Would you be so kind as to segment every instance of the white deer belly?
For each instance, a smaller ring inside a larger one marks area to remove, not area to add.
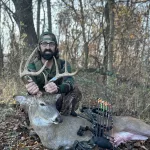
[[[117,146],[121,144],[122,143],[126,143],[127,141],[134,140],[147,140],[148,138],[148,137],[141,135],[136,134],[128,132],[124,132],[126,131],[122,132],[116,133],[114,135],[114,140],[115,146]]]

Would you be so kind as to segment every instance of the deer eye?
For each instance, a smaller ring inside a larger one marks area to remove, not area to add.
[[[45,103],[40,103],[40,106],[46,106]]]

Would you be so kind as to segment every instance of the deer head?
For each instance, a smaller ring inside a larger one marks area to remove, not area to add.
[[[45,93],[42,97],[30,96],[32,95],[24,96],[15,96],[16,101],[17,101],[25,108],[29,115],[29,119],[30,119],[32,125],[41,126],[47,126],[53,124],[57,124],[62,122],[62,119],[60,114],[57,110],[55,105],[57,98],[58,95],[55,94],[51,95]]]
[[[60,147],[71,148],[71,147],[76,140],[83,141],[87,141],[92,137],[92,133],[90,132],[84,133],[86,134],[82,137],[78,136],[77,133],[81,125],[84,126],[89,125],[90,127],[91,123],[84,119],[79,118],[77,117],[65,116],[61,116],[56,108],[55,103],[57,99],[57,95],[49,95],[44,94],[42,97],[30,96],[31,95],[25,96],[15,96],[16,101],[18,101],[18,102],[26,107],[28,112],[30,123],[35,132],[37,133],[40,138],[43,145],[48,148],[53,149],[57,149]],[[62,123],[62,119],[63,117],[63,121]]]

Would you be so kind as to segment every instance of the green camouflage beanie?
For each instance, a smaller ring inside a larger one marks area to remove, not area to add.
[[[49,32],[44,32],[40,35],[39,39],[39,43],[41,43],[41,42],[46,40],[50,40],[50,42],[54,42],[57,46],[57,42],[56,37],[53,33]],[[49,35],[51,37],[47,38],[44,38],[45,35]]]

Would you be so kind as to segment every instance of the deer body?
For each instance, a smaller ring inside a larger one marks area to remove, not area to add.
[[[16,99],[22,106],[23,107],[28,110],[28,113],[31,125],[35,131],[39,136],[43,145],[46,147],[54,149],[58,149],[59,147],[63,147],[68,148],[72,146],[75,140],[82,141],[87,141],[92,137],[92,133],[89,131],[83,136],[78,136],[77,133],[78,129],[79,131],[80,126],[91,126],[91,123],[89,122],[85,119],[77,117],[67,116],[61,116],[55,106],[56,99],[57,95],[46,95],[40,98],[36,98],[31,96],[26,97],[22,96],[16,96]]]
[[[72,147],[73,144],[75,140],[82,141],[87,141],[92,138],[92,133],[87,131],[88,132],[85,132],[84,136],[78,136],[77,134],[77,130],[78,132],[80,126],[84,126],[83,127],[87,126],[91,127],[91,123],[84,119],[79,117],[65,116],[61,116],[55,106],[57,98],[57,95],[45,94],[44,95],[40,97],[36,97],[31,95],[27,96],[16,96],[15,99],[25,108],[28,113],[31,125],[35,131],[39,136],[43,145],[51,149],[58,149],[59,147],[63,147],[66,149]],[[114,137],[114,143],[117,147],[120,143],[128,142],[126,141],[133,140],[145,140],[149,138],[150,136],[150,125],[148,125],[140,120],[137,119],[132,117],[114,116],[113,117],[113,128],[109,134],[110,136]],[[21,61],[19,72],[20,72],[20,77],[22,78],[25,76],[36,76],[41,73],[44,69],[47,63],[47,60],[41,69],[37,72],[30,72],[26,69],[32,57],[36,51],[36,48],[29,57],[25,65],[23,73],[21,70],[23,61],[22,63]],[[59,78],[66,76],[71,76],[76,75],[77,71],[73,73],[68,73],[67,69],[67,64],[65,61],[65,72],[61,74],[59,72],[57,63],[55,57],[54,59],[56,67],[56,76],[52,78],[49,82],[53,82],[57,80]],[[47,83],[47,81],[45,78],[45,83]]]
[[[113,121],[114,123],[113,128],[111,133],[110,133],[113,138],[114,136],[114,142],[116,146],[121,145],[119,144],[124,143],[131,140],[147,140],[150,136],[150,125],[149,125],[138,119],[132,117],[126,116],[113,116]]]
[[[88,131],[86,132],[85,132],[84,136],[78,136],[77,134],[77,130],[78,132],[80,126],[91,126],[91,123],[89,122],[85,119],[79,117],[65,116],[61,116],[57,110],[55,106],[56,99],[57,95],[45,95],[40,98],[36,98],[32,96],[25,97],[21,96],[16,96],[16,100],[20,102],[20,104],[28,108],[28,112],[30,121],[32,126],[35,131],[39,136],[43,145],[49,148],[56,149],[60,147],[70,148],[73,144],[75,140],[82,141],[87,141],[92,138],[92,133]],[[110,136],[114,137],[114,143],[117,147],[120,143],[124,143],[130,140],[147,140],[150,136],[150,125],[147,124],[138,119],[132,117],[118,116],[113,116],[113,128],[110,132]]]
[[[63,116],[63,122],[58,124],[52,124],[47,126],[41,127],[43,126],[36,126],[34,123],[33,127],[35,131],[39,136],[41,140],[43,145],[49,148],[56,149],[57,149],[60,147],[65,147],[65,149],[70,148],[73,144],[75,140],[82,141],[88,141],[92,136],[91,132],[85,132],[87,133],[83,136],[79,136],[77,135],[77,131],[78,131],[81,125],[86,126],[86,125],[90,125],[90,123],[83,119],[73,117],[69,116]]]

